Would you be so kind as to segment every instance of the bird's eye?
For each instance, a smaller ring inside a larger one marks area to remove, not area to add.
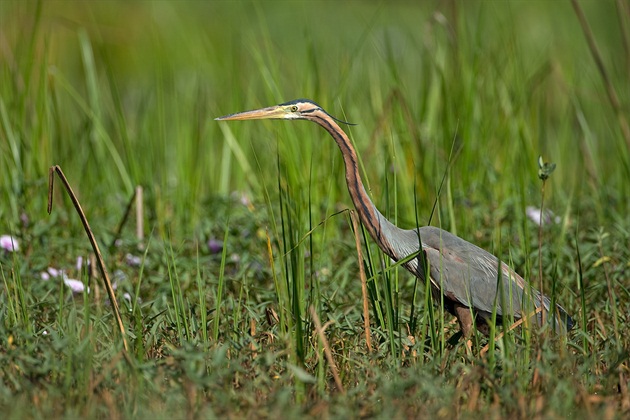
[[[290,109],[291,111],[292,112],[296,112],[298,111],[298,107],[297,105],[293,105],[293,107],[292,105]]]

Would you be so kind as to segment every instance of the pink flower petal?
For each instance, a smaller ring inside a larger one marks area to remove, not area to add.
[[[64,276],[64,282],[73,292],[74,293],[82,293],[85,289],[83,282],[78,280],[66,278]],[[89,288],[88,291],[89,293]]]
[[[14,237],[9,235],[1,235],[0,238],[0,248],[4,249],[9,252],[15,252],[19,250],[19,244],[17,238]]]

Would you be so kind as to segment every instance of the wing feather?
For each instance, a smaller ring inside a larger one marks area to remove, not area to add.
[[[406,231],[416,236],[416,247],[412,245],[413,240],[411,235],[406,241],[410,253],[412,248],[418,249],[416,232],[419,232],[422,246],[429,264],[429,272],[433,285],[447,297],[474,309],[486,318],[490,317],[495,307],[499,317],[509,314],[518,319],[540,307],[548,314],[551,303],[547,296],[543,296],[512,269],[492,254],[454,235],[439,228],[429,226],[420,228],[419,231]],[[555,320],[557,327],[564,331],[572,326],[572,320],[561,306],[557,305]],[[418,260],[414,258],[405,267],[423,279],[425,269],[419,267]],[[537,316],[540,322],[542,316],[540,311]]]

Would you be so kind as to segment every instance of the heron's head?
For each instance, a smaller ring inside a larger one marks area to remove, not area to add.
[[[298,99],[278,105],[249,111],[240,112],[216,118],[214,120],[242,120],[265,119],[306,119],[308,115],[316,111],[323,111],[321,107],[312,101],[305,99]]]
[[[318,117],[327,116],[338,122],[349,124],[349,123],[337,119],[331,116],[316,103],[307,99],[298,99],[274,106],[248,111],[239,112],[216,118],[214,119],[220,121],[237,120],[272,119],[285,119],[289,120],[302,119],[307,119],[314,120]]]

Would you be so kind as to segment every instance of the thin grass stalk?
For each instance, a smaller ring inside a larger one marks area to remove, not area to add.
[[[309,166],[308,193],[308,239],[308,248],[309,256],[308,260],[309,268],[309,285],[308,289],[310,292],[305,298],[305,307],[309,307],[314,304],[319,308],[320,304],[318,290],[319,288],[316,289],[314,284],[315,280],[314,269],[314,254],[313,237],[312,233],[314,229],[313,224],[312,188],[313,170],[313,156],[311,153],[311,158]],[[307,330],[305,336],[306,337],[311,337],[310,322],[305,325]],[[302,243],[302,240],[297,240],[297,247]],[[306,286],[306,276],[304,273],[304,286]]]
[[[97,114],[90,107],[83,97],[59,71],[53,68],[50,73],[54,78],[66,91],[88,118],[93,125],[93,131],[97,134],[107,150],[112,162],[114,163],[119,176],[125,187],[125,191],[130,194],[133,190],[133,183],[123,160],[104,124],[99,118]],[[105,158],[105,153],[102,157]]]
[[[18,314],[20,315],[20,319],[22,326],[26,328],[27,332],[31,333],[33,328],[29,319],[29,313],[26,296],[20,273],[14,269],[11,270],[14,285],[16,292],[18,298],[19,308]]]
[[[235,142],[230,132],[230,135],[225,135],[226,141],[227,144],[223,146],[222,151],[220,176],[219,187],[219,193],[223,195],[229,195],[229,184],[231,168],[232,156],[238,152],[233,152],[233,150],[240,150],[240,148]],[[227,127],[224,131],[224,134],[227,130]],[[233,146],[228,148],[228,145]]]
[[[385,298],[385,312],[386,316],[385,318],[387,329],[387,336],[392,356],[397,357],[398,353],[396,350],[396,346],[397,326],[392,283],[393,282],[391,273],[390,273],[388,264],[389,260],[385,257],[381,257],[382,270],[381,275],[382,280],[383,294]]]
[[[223,299],[223,292],[225,280],[225,268],[227,253],[227,244],[229,232],[229,220],[225,229],[223,242],[223,246],[221,258],[221,262],[219,271],[219,275],[216,299],[215,307],[215,311],[213,323],[213,332],[212,337],[214,342],[217,343],[219,335],[219,326],[221,318],[221,307]]]
[[[369,307],[367,283],[363,259],[363,255],[360,243],[359,232],[359,224],[357,215],[354,211],[350,211],[350,215],[352,222],[355,240],[355,245],[357,250],[357,254],[360,278],[361,278],[361,286],[363,306],[364,331],[366,339],[366,344],[369,352],[372,352],[372,347],[370,326]]]
[[[280,330],[282,333],[286,332],[289,326],[289,322],[286,317],[287,309],[288,293],[284,287],[282,282],[280,281],[276,272],[272,246],[271,243],[271,239],[267,230],[265,232],[266,235],[267,251],[271,271],[275,288],[276,297],[278,304],[280,315],[279,314]]]
[[[622,107],[616,92],[602,58],[593,34],[587,20],[581,7],[577,0],[571,0],[571,2],[588,44],[590,50],[601,77],[605,88],[612,108],[618,119],[622,134],[625,140],[628,150],[630,150],[630,126],[626,117],[626,112]]]
[[[384,329],[386,326],[385,316],[383,312],[381,294],[378,286],[377,277],[378,269],[375,265],[375,261],[373,257],[367,233],[362,224],[359,220],[359,226],[360,224],[363,239],[364,249],[367,251],[365,255],[366,259],[364,268],[367,272],[367,282],[368,290],[371,290],[371,298],[379,328]]]
[[[57,313],[57,321],[60,325],[63,319],[65,319],[63,315],[64,315],[65,304],[64,299],[64,289],[63,280],[64,279],[60,278],[58,302]]]
[[[115,230],[112,239],[108,248],[110,252],[114,249],[118,240],[121,237],[122,231],[130,216],[132,207],[135,202],[137,191],[137,187],[133,192],[131,196],[126,205],[125,210],[122,217]]]
[[[2,277],[6,292],[9,299],[7,299],[8,312],[10,320],[12,321],[10,325],[14,326],[18,326],[18,313],[15,305],[19,300],[17,297],[13,298],[11,296],[13,293],[12,289],[9,285],[3,266],[0,263],[0,273]],[[11,270],[11,276],[13,271]]]
[[[192,321],[190,318],[190,311],[187,309],[191,307],[184,292],[177,267],[177,262],[172,247],[172,241],[169,241],[170,256],[172,265],[172,271],[175,281],[176,298],[178,299],[178,304],[182,323],[184,330],[184,336],[187,341],[192,341]]]
[[[445,184],[450,175],[452,165],[458,153],[455,149],[455,140],[451,144],[447,165],[441,177],[440,183],[437,189],[436,194],[427,224],[430,225],[434,215],[437,213],[441,227],[440,206],[440,197]],[[439,333],[436,337],[439,341],[439,352],[443,353],[446,347],[445,329],[444,294],[440,291],[439,296],[438,309],[440,316],[439,320],[436,321],[434,315],[432,319],[433,323],[433,328],[435,328],[435,324],[439,324]],[[426,275],[425,273],[428,290],[431,290],[429,265],[427,260],[425,257]],[[440,278],[440,290],[444,290],[442,283],[442,278]],[[440,273],[444,272],[443,267],[440,267]],[[437,147],[435,150],[437,161]],[[440,264],[442,264],[442,259],[440,256]],[[455,133],[457,133],[458,128],[456,128]],[[434,352],[436,349],[434,346]]]
[[[146,342],[144,338],[145,333],[144,328],[145,327],[143,315],[142,310],[138,307],[134,312],[133,310],[131,314],[134,324],[134,332],[137,338],[134,344],[134,348],[137,361],[141,362],[145,360],[147,347],[146,346]],[[134,305],[138,299],[137,294],[134,297]]]
[[[18,215],[18,198],[22,193],[23,176],[22,157],[22,143],[16,127],[14,127],[4,101],[0,95],[0,125],[2,137],[6,139],[10,153],[6,153],[3,157],[8,167],[13,167],[2,176],[9,180],[8,185],[11,188],[6,188],[6,196],[5,200],[9,203],[11,210],[14,215]]]
[[[134,190],[135,194],[136,212],[136,237],[138,244],[139,249],[142,249],[143,245],[144,237],[144,211],[143,188],[141,185],[137,185]]]
[[[230,153],[224,152],[221,162],[220,170],[219,193],[228,195],[229,179],[234,176],[230,171],[232,159],[240,165],[242,171],[245,175],[248,184],[255,190],[259,189],[261,185],[250,165],[245,152],[238,142],[231,130],[229,124],[220,124],[220,128],[223,134],[223,138],[225,141],[224,149],[229,149]],[[254,155],[260,172],[263,172],[256,155]],[[266,192],[266,187],[263,185]]]
[[[33,25],[31,29],[28,46],[26,52],[26,56],[28,60],[27,67],[27,71],[24,72],[24,88],[20,98],[21,110],[20,120],[24,121],[26,113],[28,112],[28,94],[30,93],[31,81],[35,74],[35,58],[37,54],[36,48],[37,42],[39,38],[38,33],[40,29],[43,5],[44,1],[42,0],[38,0],[36,3],[36,7],[34,15]],[[22,169],[21,164],[18,169]]]
[[[393,279],[393,284],[391,292],[392,296],[393,322],[394,331],[398,334],[398,348],[400,351],[403,347],[403,339],[406,335],[403,328],[401,328],[400,307],[401,306],[400,297],[399,281],[400,281],[398,266],[394,266],[392,275]],[[396,226],[398,223],[398,209],[399,205],[398,194],[398,171],[392,171],[393,181],[393,218],[391,219]],[[395,165],[397,158],[396,149],[392,140],[391,149],[391,166],[397,166]],[[386,181],[386,194],[387,202],[391,202],[390,195],[389,182]],[[392,261],[390,258],[386,258],[388,268],[392,265]],[[398,354],[402,356],[402,352],[397,352]]]
[[[489,340],[488,344],[481,350],[480,355],[482,356],[489,350],[491,345],[495,342],[503,337],[507,333],[512,331],[521,325],[524,325],[526,330],[527,328],[528,320],[532,317],[537,316],[537,314],[543,310],[540,306],[525,316],[522,317],[517,321],[510,325],[508,329],[496,335],[492,341]]]
[[[508,289],[508,298],[509,304],[507,310],[504,305],[504,314],[502,317],[502,330],[505,334],[506,338],[504,342],[506,350],[506,357],[511,358],[512,356],[509,352],[510,350],[516,352],[517,344],[514,334],[508,334],[509,326],[515,322],[515,316],[514,318],[515,309],[513,304],[514,300],[515,287],[518,287],[514,281],[510,278]],[[514,261],[511,249],[508,254],[509,262],[509,266],[514,269]],[[522,360],[526,360],[529,356],[525,355]],[[522,334],[526,334],[529,332],[525,332]]]
[[[268,228],[265,228],[265,234],[267,249],[267,256],[269,260],[270,268],[274,284],[275,294],[278,307],[279,329],[283,335],[291,329],[292,321],[289,310],[290,304],[289,293],[285,283],[280,280],[276,268],[271,239]],[[277,238],[280,236],[269,192],[266,185],[262,184],[262,189],[264,198],[271,224],[271,228]],[[284,264],[285,254],[281,252],[280,257],[280,271],[283,278],[286,268]],[[260,174],[262,174],[262,168],[261,163],[256,154],[253,154]],[[278,169],[279,167],[279,156],[277,155]],[[281,224],[282,222],[282,209],[281,207]],[[220,125],[223,126],[228,127],[228,125]],[[278,187],[280,186],[278,178]]]
[[[196,251],[196,278],[197,288],[199,303],[200,321],[201,333],[201,338],[203,343],[206,348],[209,344],[208,329],[207,313],[206,294],[205,284],[202,279],[200,266],[199,261],[199,245],[197,242]],[[216,311],[215,316],[216,317],[218,316],[218,311]],[[224,249],[226,244],[224,242]]]
[[[304,364],[305,356],[303,322],[303,312],[302,308],[303,302],[303,270],[301,269],[303,265],[300,249],[294,239],[294,234],[298,228],[295,224],[293,212],[291,211],[290,204],[289,191],[286,191],[286,197],[281,200],[281,207],[285,205],[285,220],[287,224],[282,226],[283,230],[283,237],[288,239],[288,243],[284,242],[284,246],[288,246],[288,267],[286,279],[288,290],[290,290],[291,306],[291,312],[292,316],[295,321],[293,335],[297,357],[300,364]]]
[[[288,297],[287,316],[292,322],[289,332],[293,346],[291,354],[298,366],[303,367],[305,362],[305,343],[306,339],[303,329],[303,293],[304,285],[303,260],[300,253],[301,249],[297,245],[297,240],[293,237],[298,231],[298,227],[294,221],[291,205],[291,194],[289,181],[286,188],[282,188],[281,176],[284,172],[286,179],[290,178],[288,172],[282,170],[279,153],[277,157],[278,171],[278,186],[280,203],[281,221],[280,227],[281,229],[284,267],[285,283]],[[300,402],[305,399],[305,385],[300,381],[295,382],[296,401]]]
[[[236,342],[242,341],[243,337],[238,331],[246,331],[245,325],[242,326],[240,325],[242,313],[241,309],[247,305],[243,301],[243,297],[246,283],[245,276],[242,277],[237,301],[232,303],[232,312],[231,316],[232,326],[231,328],[232,332],[232,339]]]
[[[279,205],[280,213],[280,230],[282,241],[281,240],[282,252],[282,274],[284,278],[284,287],[287,293],[286,309],[287,319],[294,319],[297,323],[299,321],[292,317],[293,304],[291,290],[291,284],[289,276],[289,258],[287,258],[289,250],[287,245],[287,241],[285,225],[287,216],[285,202],[281,180],[281,170],[279,150],[277,150],[276,160],[277,158],[277,183],[279,195],[280,207]],[[290,335],[292,332],[290,329]]]
[[[325,335],[319,318],[313,306],[310,306],[310,310],[311,316],[315,325],[316,331],[324,349],[324,352],[329,365],[338,390],[339,390],[341,394],[345,394],[345,390],[342,383],[339,375],[337,366],[333,357],[332,352],[329,345]]]
[[[134,292],[134,301],[132,307],[132,312],[134,312],[139,308],[138,304],[139,302],[138,297],[140,294],[140,288],[142,283],[145,266],[153,235],[150,235],[142,257],[141,263],[139,268],[138,279]]]
[[[79,47],[84,70],[86,94],[90,110],[94,117],[91,122],[90,131],[90,136],[91,146],[96,148],[95,156],[103,156],[102,143],[98,142],[98,133],[94,126],[94,121],[102,121],[101,102],[97,80],[97,72],[95,64],[94,56],[90,40],[86,30],[81,27],[78,32],[79,43]]]
[[[415,336],[417,332],[420,334],[420,338],[415,341],[424,345],[424,341],[426,337],[425,328],[419,329],[418,326],[418,316],[416,313],[416,308],[415,304],[418,297],[419,291],[420,280],[418,276],[414,276],[414,281],[412,293],[412,298],[410,307],[409,324],[409,335],[416,337]],[[421,362],[425,358],[420,358]]]
[[[169,254],[166,259],[167,269],[167,273],[169,281],[174,314],[175,318],[175,325],[178,336],[178,338],[181,344],[184,340],[183,330],[182,326],[184,321],[182,318],[184,314],[184,311],[180,303],[180,296],[181,290],[178,290],[178,286],[175,277],[174,269],[172,265],[172,260],[173,258],[171,254]],[[172,254],[172,248],[171,251]]]
[[[544,205],[546,181],[554,171],[556,167],[555,163],[544,162],[542,156],[539,156],[538,161],[538,178],[542,181],[541,190],[541,201],[538,228],[538,262],[539,290],[541,297],[541,306],[544,306],[542,295],[544,297],[543,282],[542,255],[542,234],[543,226],[547,223],[545,220],[545,210]],[[541,321],[540,326],[544,327],[547,313],[544,309],[541,313]]]
[[[425,307],[427,308],[428,316],[428,327],[430,332],[431,342],[431,348],[434,354],[440,352],[439,341],[441,332],[438,332],[435,317],[435,309],[433,303],[431,282],[429,260],[425,258]]]
[[[442,291],[446,289],[444,286],[444,274],[442,274],[447,272],[444,268],[443,263],[444,262],[442,254],[440,254],[439,262],[440,266],[439,268],[440,278],[439,280],[440,284],[439,302],[438,307],[439,316],[435,323],[438,324],[439,336],[438,334],[439,342],[439,350],[440,354],[443,354],[446,348],[445,319],[445,297]],[[440,214],[440,207],[438,203],[438,214]],[[440,226],[441,224],[441,216],[440,218]]]
[[[417,198],[417,179],[414,175],[413,197],[415,224],[415,228],[418,233],[418,254],[414,257],[417,261],[418,273],[421,270],[426,269],[427,262],[426,255],[423,250],[422,240],[420,234],[419,210],[417,206],[418,201]],[[410,334],[413,336],[417,328],[415,310],[415,304],[419,287],[418,289],[419,281],[419,276],[415,276],[411,303],[409,321],[410,319]],[[420,332],[420,338],[419,342],[424,346],[426,337],[425,328],[422,328]],[[425,276],[430,275],[428,271],[425,271]],[[424,357],[419,359],[423,361]]]
[[[583,335],[582,340],[582,344],[583,354],[585,355],[589,354],[588,343],[589,345],[587,338],[588,334],[587,329],[587,320],[586,297],[583,278],[583,272],[581,256],[577,233],[576,231],[575,239],[575,247],[577,258],[577,278],[579,290],[581,310],[582,322],[582,331]],[[578,223],[576,223],[576,230],[577,230]]]
[[[561,328],[559,324],[554,321],[554,319],[561,320],[559,311],[556,308],[556,298],[558,278],[558,260],[557,255],[554,262],[554,266],[551,279],[551,286],[552,288],[550,298],[550,308],[549,312],[551,315],[551,325],[552,331],[557,334],[561,331],[557,331],[558,328]]]
[[[495,341],[496,328],[496,324],[499,300],[500,299],[503,310],[505,311],[504,293],[502,277],[503,273],[501,267],[501,261],[497,256],[497,262],[498,266],[497,271],[497,289],[496,291],[492,309],[490,325],[490,334],[488,339],[488,343],[492,343],[494,347]],[[496,367],[495,352],[494,348],[489,354],[489,366],[493,369]]]
[[[380,275],[374,277],[374,281],[379,310],[379,314],[381,321],[381,327],[386,330],[391,354],[397,356],[396,345],[396,335],[397,326],[395,304],[394,289],[392,286],[392,276],[390,272],[390,260],[386,258],[381,254],[379,248],[378,252],[379,258],[376,260],[380,262],[380,270],[372,265],[371,270],[374,274],[380,271]],[[366,248],[370,248],[369,240],[364,229],[363,229]],[[376,280],[379,276],[382,280],[380,287]],[[382,306],[381,294],[384,298],[384,309]],[[387,178],[385,190],[387,196]],[[382,288],[382,292],[378,291]],[[375,260],[370,259],[371,262]]]
[[[447,208],[449,219],[449,229],[452,234],[457,236],[457,225],[456,220],[453,200],[453,196],[451,184],[451,167],[449,164],[446,169],[448,174],[446,178],[446,192]]]
[[[617,11],[617,15],[619,22],[619,26],[621,34],[622,43],[624,50],[626,66],[626,74],[630,74],[630,28],[628,25],[628,18],[630,18],[630,7],[626,1],[624,4],[624,0],[616,0],[615,2]]]
[[[544,296],[543,283],[542,255],[542,234],[543,226],[545,222],[544,217],[544,201],[545,191],[546,179],[542,179],[541,196],[541,202],[539,219],[538,236],[538,269],[539,285],[539,289],[541,296]],[[545,324],[545,311],[542,311],[541,316],[541,326]],[[541,297],[541,304],[543,303]]]
[[[607,263],[605,260],[606,257],[604,253],[603,246],[603,235],[599,235],[598,247],[606,281],[609,303],[612,313],[611,315],[613,324],[613,330],[615,335],[616,343],[620,352],[621,350],[621,345],[619,329],[618,324],[618,319],[616,298],[616,294],[609,273]]]
[[[91,353],[94,348],[94,343],[92,342],[93,334],[93,323],[90,322],[91,314],[91,307],[89,303],[90,301],[88,295],[89,291],[88,287],[84,287],[82,294],[83,304],[82,308],[83,310],[83,325],[82,338],[85,340],[90,341],[91,346],[86,346],[86,352],[90,353],[90,355],[85,356],[86,363],[90,364],[93,358]],[[91,366],[90,367],[82,371],[85,379],[85,384],[87,385],[89,376],[92,371]],[[89,386],[87,386],[83,389],[89,389]],[[88,283],[83,279],[84,284]]]
[[[109,299],[112,306],[117,323],[121,334],[121,338],[125,352],[128,353],[128,346],[126,338],[126,331],[120,313],[119,308],[112,285],[107,272],[101,252],[84,213],[76,196],[73,191],[60,166],[55,165],[50,168],[49,175],[48,213],[49,215],[52,210],[52,202],[54,183],[54,174],[56,173],[61,180],[80,218],[97,259],[98,264]]]

